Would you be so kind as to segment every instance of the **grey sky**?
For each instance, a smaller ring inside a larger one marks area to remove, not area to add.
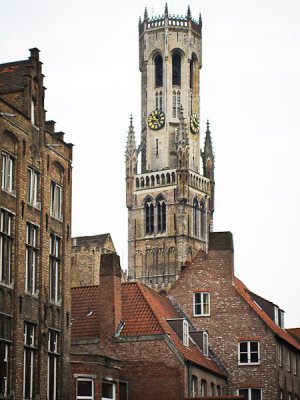
[[[214,221],[214,229],[233,231],[235,247],[235,273],[252,290],[285,308],[287,326],[300,326],[298,306],[300,298],[299,285],[300,169],[299,165],[300,123],[300,0],[190,0],[192,16],[197,19],[200,11],[203,19],[203,66],[201,72],[201,117],[202,139],[206,118],[210,120],[216,160],[216,209]],[[38,47],[41,51],[41,60],[44,64],[47,118],[57,120],[57,129],[66,132],[66,140],[74,143],[73,208],[73,236],[111,232],[124,268],[127,264],[127,214],[125,205],[124,150],[130,112],[133,116],[136,133],[139,139],[140,113],[140,75],[138,69],[138,19],[147,5],[150,16],[162,14],[165,2],[155,0],[145,4],[139,1],[61,0],[10,0],[1,4],[1,63],[28,58],[30,47]],[[188,2],[175,0],[168,2],[170,14],[186,14]]]

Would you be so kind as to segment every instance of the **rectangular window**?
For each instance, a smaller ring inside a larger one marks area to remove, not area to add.
[[[59,286],[60,280],[60,255],[61,239],[55,235],[51,235],[50,238],[50,272],[49,270],[50,278],[50,300],[55,301],[53,302],[58,302],[60,294]]]
[[[106,381],[102,381],[102,400],[114,400],[116,399],[115,392],[116,394],[116,390],[115,383]]]
[[[274,321],[278,326],[279,324],[279,311],[278,307],[274,305]]]
[[[14,191],[14,166],[15,160],[13,157],[6,153],[2,153],[2,182],[1,186],[3,190],[13,193]]]
[[[0,211],[0,282],[10,285],[11,281],[12,256],[12,245],[13,241],[12,234],[12,214],[2,208]]]
[[[294,375],[297,375],[297,357],[295,353],[293,353],[292,356],[292,371]]]
[[[27,185],[27,199],[28,203],[36,207],[40,204],[38,202],[39,188],[39,174],[34,170],[30,168],[28,168]]]
[[[239,389],[238,391],[238,395],[243,396],[244,396],[245,400],[261,400],[262,398],[262,393],[261,389],[258,389],[251,388],[247,389]]]
[[[8,387],[9,367],[10,353],[11,334],[12,318],[9,316],[4,314],[0,314],[0,398],[7,396],[8,392]]]
[[[287,350],[287,371],[291,371],[291,355],[290,350]]]
[[[194,316],[209,316],[210,314],[210,293],[204,292],[197,292],[199,293],[194,293]]]
[[[94,383],[92,379],[88,378],[78,378],[77,381],[77,400],[93,400],[94,398]]]
[[[59,356],[58,349],[58,332],[53,330],[49,329],[48,334],[48,365],[47,388],[47,393],[48,395],[47,400],[57,400],[57,378],[58,356]]]
[[[202,378],[200,385],[200,395],[201,397],[206,396],[207,396],[207,381],[203,379]]]
[[[259,342],[255,341],[246,341],[244,342],[240,342],[239,345],[238,350],[239,350],[238,354],[239,356],[238,363],[242,365],[247,364],[259,364],[260,362],[260,349]]]
[[[179,118],[180,112],[180,94],[179,90],[176,94],[176,92],[173,92],[173,96],[172,111],[173,109],[172,114],[173,118]]]
[[[51,215],[60,220],[62,220],[62,186],[54,182],[51,182]]]
[[[33,395],[34,372],[35,356],[36,345],[35,344],[36,341],[35,336],[35,325],[28,323],[24,323],[24,352],[23,375],[23,399],[32,399]]]
[[[26,223],[26,254],[25,277],[25,291],[32,294],[36,294],[36,283],[37,267],[38,251],[37,246],[38,240],[37,235],[38,237],[38,227],[30,223]]]
[[[208,336],[207,332],[203,332],[203,354],[206,356],[208,356],[209,351],[208,346]]]
[[[279,343],[277,347],[278,357],[278,362],[279,366],[282,366],[282,345],[280,344]]]
[[[189,346],[189,325],[187,321],[185,320],[183,320],[183,345],[187,347]]]

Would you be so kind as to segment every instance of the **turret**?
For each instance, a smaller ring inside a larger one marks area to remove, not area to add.
[[[209,121],[207,120],[206,126],[207,125],[205,138],[204,151],[202,152],[203,168],[203,175],[210,180],[211,184],[211,196],[209,204],[209,211],[213,216],[214,208],[214,188],[215,184],[214,175],[214,170],[215,166],[214,161],[214,155],[212,142]],[[211,223],[210,229],[212,232],[212,221]],[[211,217],[211,221],[213,220]]]
[[[126,203],[127,207],[131,207],[133,204],[134,176],[137,172],[137,153],[135,135],[132,116],[130,116],[130,123],[128,131],[126,149],[125,155],[126,159]]]

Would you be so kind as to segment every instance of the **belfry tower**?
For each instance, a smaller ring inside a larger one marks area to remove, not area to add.
[[[212,228],[214,197],[214,158],[210,133],[208,123],[204,149],[200,150],[199,106],[200,72],[202,61],[201,15],[198,21],[193,20],[189,6],[185,17],[170,15],[166,4],[164,15],[149,19],[146,8],[143,21],[139,20],[139,68],[141,72],[141,141],[139,147],[136,142],[132,116],[128,132],[126,151],[126,199],[128,211],[128,271],[130,280],[139,280],[157,289],[168,289],[169,285],[177,279],[186,260],[191,259],[199,249],[207,251],[209,232]],[[138,158],[140,158],[140,171],[138,171]]]

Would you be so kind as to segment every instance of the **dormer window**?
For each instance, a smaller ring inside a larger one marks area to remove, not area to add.
[[[203,354],[207,357],[209,352],[208,345],[208,336],[207,332],[203,332]]]
[[[274,306],[274,321],[278,326],[279,324],[279,310],[277,306]]]
[[[189,345],[189,326],[187,321],[185,320],[183,320],[183,342],[184,346],[188,347]]]

